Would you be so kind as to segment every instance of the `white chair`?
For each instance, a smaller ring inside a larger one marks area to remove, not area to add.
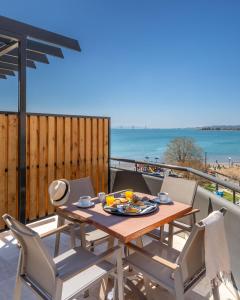
[[[98,256],[82,247],[74,248],[53,259],[48,252],[39,235],[34,231],[28,227],[20,223],[9,215],[5,214],[3,218],[5,222],[20,245],[20,250],[19,261],[16,278],[16,284],[14,294],[14,300],[21,300],[21,284],[24,283],[40,298],[46,300],[72,299],[98,282],[104,280],[103,289],[100,294],[99,299],[105,299],[106,285],[106,281],[110,273],[116,278],[115,270],[115,266],[104,259],[114,254],[117,258],[118,269],[120,270],[121,266],[121,252],[119,247],[117,246],[104,252]],[[122,289],[119,286],[119,291]]]
[[[179,178],[165,177],[162,184],[160,192],[166,192],[173,201],[175,201],[186,204],[192,207],[196,193],[198,185],[196,181]],[[156,229],[149,234],[152,238],[160,239],[162,242],[167,236],[169,246],[172,246],[173,234],[176,234],[185,231],[191,232],[193,226],[196,222],[195,214],[200,210],[191,208],[193,209],[182,218],[169,224],[169,232],[164,231],[163,225],[160,229]],[[178,230],[173,230],[175,226]]]
[[[115,175],[114,181],[113,183],[112,192],[117,192],[123,190],[129,189],[129,188],[135,191],[143,193],[150,194],[150,190],[141,173],[133,171],[125,170],[118,170]]]
[[[71,236],[71,247],[75,247],[75,238],[77,238],[81,241],[81,245],[85,247],[85,246],[89,246],[92,251],[95,245],[105,242],[110,238],[108,234],[92,226],[79,222],[74,219],[68,218],[63,218],[62,216],[58,216],[58,227],[59,227],[70,222],[75,224],[74,230],[66,230],[62,232],[62,233],[67,234]],[[74,203],[78,201],[79,197],[86,195],[91,196],[92,198],[96,197],[94,191],[90,177],[83,178],[69,181],[70,185],[70,193],[68,203]],[[58,232],[56,236],[55,251],[55,256],[59,254],[60,238],[61,233]],[[112,241],[111,244],[112,246]]]
[[[197,223],[194,227],[182,251],[180,252],[158,241],[153,241],[142,249],[130,243],[126,245],[136,252],[127,257],[126,256],[126,261],[131,267],[162,287],[166,289],[178,300],[184,300],[184,294],[195,286],[205,275],[205,263],[204,240],[205,227],[201,223]],[[212,292],[217,296],[217,291],[215,290]]]

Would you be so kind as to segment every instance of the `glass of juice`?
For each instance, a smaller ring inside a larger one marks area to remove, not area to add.
[[[134,198],[133,197],[134,192],[131,190],[129,190],[125,192],[126,199],[130,201]]]
[[[110,195],[106,196],[105,200],[106,198],[106,202],[107,206],[112,206],[112,204],[113,204],[115,199],[113,195]]]

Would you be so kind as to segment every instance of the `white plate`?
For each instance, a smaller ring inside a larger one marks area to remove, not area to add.
[[[92,203],[84,205],[81,205],[77,203],[73,204],[79,208],[90,208],[94,206],[96,204],[92,202]]]

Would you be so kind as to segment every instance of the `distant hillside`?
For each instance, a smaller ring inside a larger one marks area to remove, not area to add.
[[[215,125],[211,126],[205,126],[198,129],[203,130],[222,130],[231,131],[236,130],[236,131],[240,130],[240,125]]]

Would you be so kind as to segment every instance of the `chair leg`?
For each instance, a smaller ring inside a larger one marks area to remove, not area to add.
[[[235,280],[232,271],[231,274],[231,278],[233,286],[235,291],[236,297],[237,300],[240,300],[240,298],[237,285],[236,286],[236,281]]]
[[[160,226],[159,230],[160,228],[160,234],[159,238],[162,243],[164,239],[164,225],[163,225],[161,226]]]
[[[94,241],[91,241],[90,244],[90,248],[89,248],[91,252],[94,252],[95,244],[94,246]]]
[[[75,231],[74,227],[72,226],[71,225],[70,232],[70,244],[71,248],[75,248],[76,246]]]
[[[117,284],[117,279],[118,278],[114,277],[113,293],[113,300],[116,300]]]
[[[81,246],[84,248],[86,248],[86,244],[85,229],[85,225],[86,224],[82,223],[80,225],[80,232]]]
[[[114,245],[114,238],[111,236],[109,236],[107,245],[107,249],[111,249]]]
[[[62,281],[58,279],[57,279],[55,292],[54,293],[53,300],[58,300],[62,298],[62,287],[63,289]]]
[[[193,227],[193,226],[196,222],[196,216],[195,212],[192,216],[192,217],[191,221],[192,219],[191,227]]]
[[[21,298],[21,279],[20,279],[22,264],[22,251],[20,248],[20,251],[18,261],[17,273],[16,274],[15,286],[13,299],[16,300],[20,300]]]
[[[173,224],[171,223],[169,223],[169,227],[168,240],[168,246],[171,247],[172,247],[173,243]]]
[[[143,248],[143,241],[141,237],[140,237],[136,239],[136,245],[141,248]]]
[[[151,291],[150,293],[151,289],[150,286],[151,280],[148,278],[144,276],[143,277],[143,282],[145,287],[146,297],[148,299],[150,295]]]
[[[146,296],[148,299],[148,295],[149,296],[151,292],[150,293],[151,289],[150,286],[151,280],[145,276],[143,276],[143,280],[146,292]],[[136,239],[136,245],[141,248],[143,248],[143,240],[140,236],[140,238]]]
[[[13,299],[16,300],[20,300],[21,298],[21,284],[22,286],[21,280],[19,275],[18,274],[16,275],[15,286]]]
[[[184,300],[184,295],[179,293],[176,293],[176,300]]]
[[[174,272],[174,280],[175,292],[176,300],[184,300],[185,296],[184,298],[184,291],[182,275],[179,269]]]
[[[124,290],[123,273],[123,269],[122,254],[123,246],[124,245],[120,244],[121,248],[117,251],[117,269],[118,279],[117,277],[118,283],[118,300],[123,300],[124,298]]]
[[[54,257],[58,256],[59,255],[60,241],[60,235],[61,233],[59,232],[57,233],[56,234],[55,246],[54,253]],[[62,217],[58,216],[57,227],[59,227],[63,225],[64,223],[64,219]]]
[[[107,275],[103,277],[101,281],[100,289],[99,294],[99,300],[104,300],[106,299],[107,291],[108,279],[109,279],[108,275]]]
[[[218,285],[214,283],[216,282],[212,281],[211,283],[212,285],[212,289],[213,299],[216,300],[220,300],[220,297]]]
[[[59,254],[60,240],[60,233],[56,233],[55,248],[54,253],[54,257],[58,256]]]

